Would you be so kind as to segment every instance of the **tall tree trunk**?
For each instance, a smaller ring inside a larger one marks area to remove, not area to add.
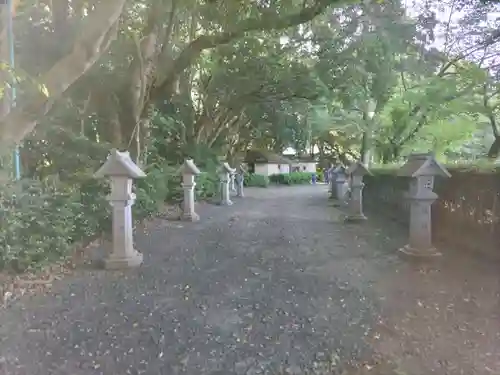
[[[361,157],[361,162],[368,166],[371,164],[372,156],[372,143],[370,131],[364,131],[362,136],[361,153],[360,151]]]
[[[73,50],[67,55],[63,57],[38,79],[40,86],[44,86],[49,94],[48,96],[41,92],[34,98],[22,106],[18,106],[6,116],[0,117],[0,152],[8,151],[34,129],[41,117],[47,114],[54,104],[70,86],[92,67],[97,60],[107,49],[116,36],[118,28],[118,21],[121,15],[126,0],[107,0],[96,5],[96,9],[89,15],[80,31],[79,37],[75,40]]]
[[[496,136],[494,141],[490,147],[488,151],[487,156],[490,159],[497,159],[500,153],[500,137],[498,136]]]
[[[52,12],[52,20],[54,31],[57,37],[65,37],[68,35],[69,27],[69,21],[70,11],[69,0],[51,0],[52,4],[51,8]]]
[[[485,90],[483,103],[486,110],[488,119],[489,119],[493,134],[495,138],[494,142],[493,142],[488,151],[487,155],[489,159],[497,159],[500,153],[500,136],[496,120],[495,114],[489,105],[488,100],[486,89],[485,85]]]

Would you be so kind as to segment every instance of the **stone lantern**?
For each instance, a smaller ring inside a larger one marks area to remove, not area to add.
[[[232,168],[233,172],[229,175],[230,180],[229,181],[229,187],[230,193],[236,193],[236,176],[237,172],[236,168]]]
[[[351,197],[348,202],[348,214],[345,220],[350,222],[366,220],[366,217],[363,212],[363,190],[364,186],[363,179],[365,175],[369,175],[371,174],[367,168],[362,162],[356,162],[351,164],[346,172],[350,178],[350,183]]]
[[[331,191],[332,185],[331,178],[332,176],[333,166],[330,166],[325,172],[324,181],[328,183],[328,191],[330,194],[331,196]]]
[[[192,159],[186,159],[181,168],[182,178],[182,186],[184,191],[183,208],[183,212],[181,216],[181,220],[188,221],[199,221],[199,215],[195,211],[195,176],[198,176],[201,172],[194,163]]]
[[[432,246],[432,227],[431,204],[438,198],[437,194],[433,192],[435,176],[439,176],[449,178],[451,175],[444,166],[437,161],[432,153],[420,153],[410,155],[407,161],[399,171],[399,175],[411,178],[409,190],[406,194],[405,198],[409,200],[410,206],[409,243],[400,250],[406,254],[417,256],[437,256],[442,255]]]
[[[343,196],[342,192],[346,181],[345,168],[340,165],[339,166],[330,168],[328,172],[329,173],[330,195],[329,199],[341,199]],[[337,183],[337,178],[339,182]]]
[[[219,178],[220,182],[220,205],[224,205],[228,206],[233,204],[230,198],[230,185],[229,187],[231,176],[235,171],[235,169],[231,168],[227,162],[224,162],[220,167],[218,171]]]
[[[239,164],[237,168],[236,179],[236,196],[239,197],[244,197],[244,177],[248,172],[244,165],[240,164]]]
[[[112,149],[106,161],[103,165],[95,174],[95,178],[103,178],[108,177],[110,180],[111,192],[108,198],[112,207],[112,248],[111,253],[104,261],[105,268],[110,269],[115,269],[139,266],[143,260],[143,255],[134,249],[133,244],[133,227],[132,212],[131,208],[135,200],[135,195],[132,191],[132,180],[136,178],[141,178],[146,176],[144,172],[132,161],[128,152],[120,152],[116,149]]]
[[[333,204],[336,208],[344,204],[348,188],[347,181],[347,177],[345,168],[343,166],[339,166],[333,171],[332,176],[333,190],[332,188],[331,198],[335,200]]]

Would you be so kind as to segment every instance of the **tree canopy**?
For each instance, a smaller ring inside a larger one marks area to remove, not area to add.
[[[355,159],[390,163],[415,150],[432,150],[448,159],[496,157],[500,151],[500,140],[497,116],[499,109],[499,6],[494,2],[471,0],[424,1],[408,6],[397,0],[350,2],[334,0],[283,0],[277,1],[181,0],[15,0],[14,6],[15,66],[10,66],[6,7],[2,8],[0,43],[3,105],[0,117],[0,142],[6,168],[13,145],[20,144],[24,175],[41,177],[71,169],[93,168],[111,146],[127,150],[144,165],[162,159],[174,164],[188,156],[203,160],[219,157],[236,159],[251,147],[280,152],[291,146],[301,154],[317,151],[324,161]],[[17,91],[16,106],[10,110],[10,90],[14,85]]]

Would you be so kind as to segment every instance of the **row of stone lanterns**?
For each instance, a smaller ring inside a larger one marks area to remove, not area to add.
[[[438,197],[434,190],[434,180],[436,176],[447,178],[451,176],[447,169],[437,161],[432,153],[419,153],[410,155],[407,161],[401,168],[398,175],[411,178],[409,190],[405,195],[410,204],[409,237],[409,243],[399,250],[406,254],[416,256],[435,256],[440,254],[432,244],[432,225],[431,206]],[[355,162],[346,169],[342,166],[333,167],[328,170],[330,184],[329,188],[330,198],[334,200],[336,206],[345,207],[347,212],[345,220],[349,222],[355,222],[366,220],[363,210],[363,176],[371,174],[367,167],[360,162]]]
[[[106,269],[115,269],[139,266],[143,260],[143,255],[133,248],[133,231],[132,206],[135,201],[135,195],[132,191],[132,183],[134,179],[146,177],[145,173],[132,161],[128,152],[122,152],[112,149],[104,165],[95,173],[95,178],[109,178],[110,182],[111,192],[108,198],[112,207],[112,243],[111,254],[103,261]],[[202,173],[191,159],[186,159],[179,171],[182,175],[182,186],[184,195],[180,220],[196,222],[201,218],[195,211],[195,178]],[[232,205],[231,193],[235,192],[237,197],[243,197],[243,186],[246,169],[241,165],[234,169],[230,167],[228,163],[223,163],[217,171],[220,182],[220,199],[219,204],[225,206]]]
[[[363,177],[370,173],[366,166],[360,162],[355,162],[346,169],[345,167],[341,166],[333,167],[328,170],[330,181],[330,199],[334,199],[334,206],[342,207],[346,207],[347,213],[345,220],[349,222],[353,222],[366,220],[366,217],[363,212],[363,197],[362,193],[364,185],[363,181]]]

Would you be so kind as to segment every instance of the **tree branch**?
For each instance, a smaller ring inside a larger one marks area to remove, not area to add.
[[[51,109],[55,101],[77,80],[92,67],[97,60],[106,50],[116,35],[118,22],[126,0],[107,0],[99,3],[89,17],[79,33],[80,37],[75,40],[73,49],[68,55],[62,58],[47,72],[37,81],[48,90],[49,97],[40,92],[24,106],[18,107],[0,120],[0,150],[5,151],[20,141],[35,128],[37,121]]]
[[[247,32],[258,31],[281,30],[307,22],[324,12],[328,7],[334,4],[340,4],[344,0],[315,0],[314,4],[308,7],[302,9],[297,13],[281,18],[277,17],[276,13],[264,13],[260,18],[249,18],[238,23],[238,29],[213,35],[202,35],[189,43],[174,61],[162,82],[157,82],[153,89],[150,97],[153,99],[171,92],[178,75],[193,63],[201,54],[203,50],[210,49],[222,44],[226,44],[237,38],[244,36]]]

